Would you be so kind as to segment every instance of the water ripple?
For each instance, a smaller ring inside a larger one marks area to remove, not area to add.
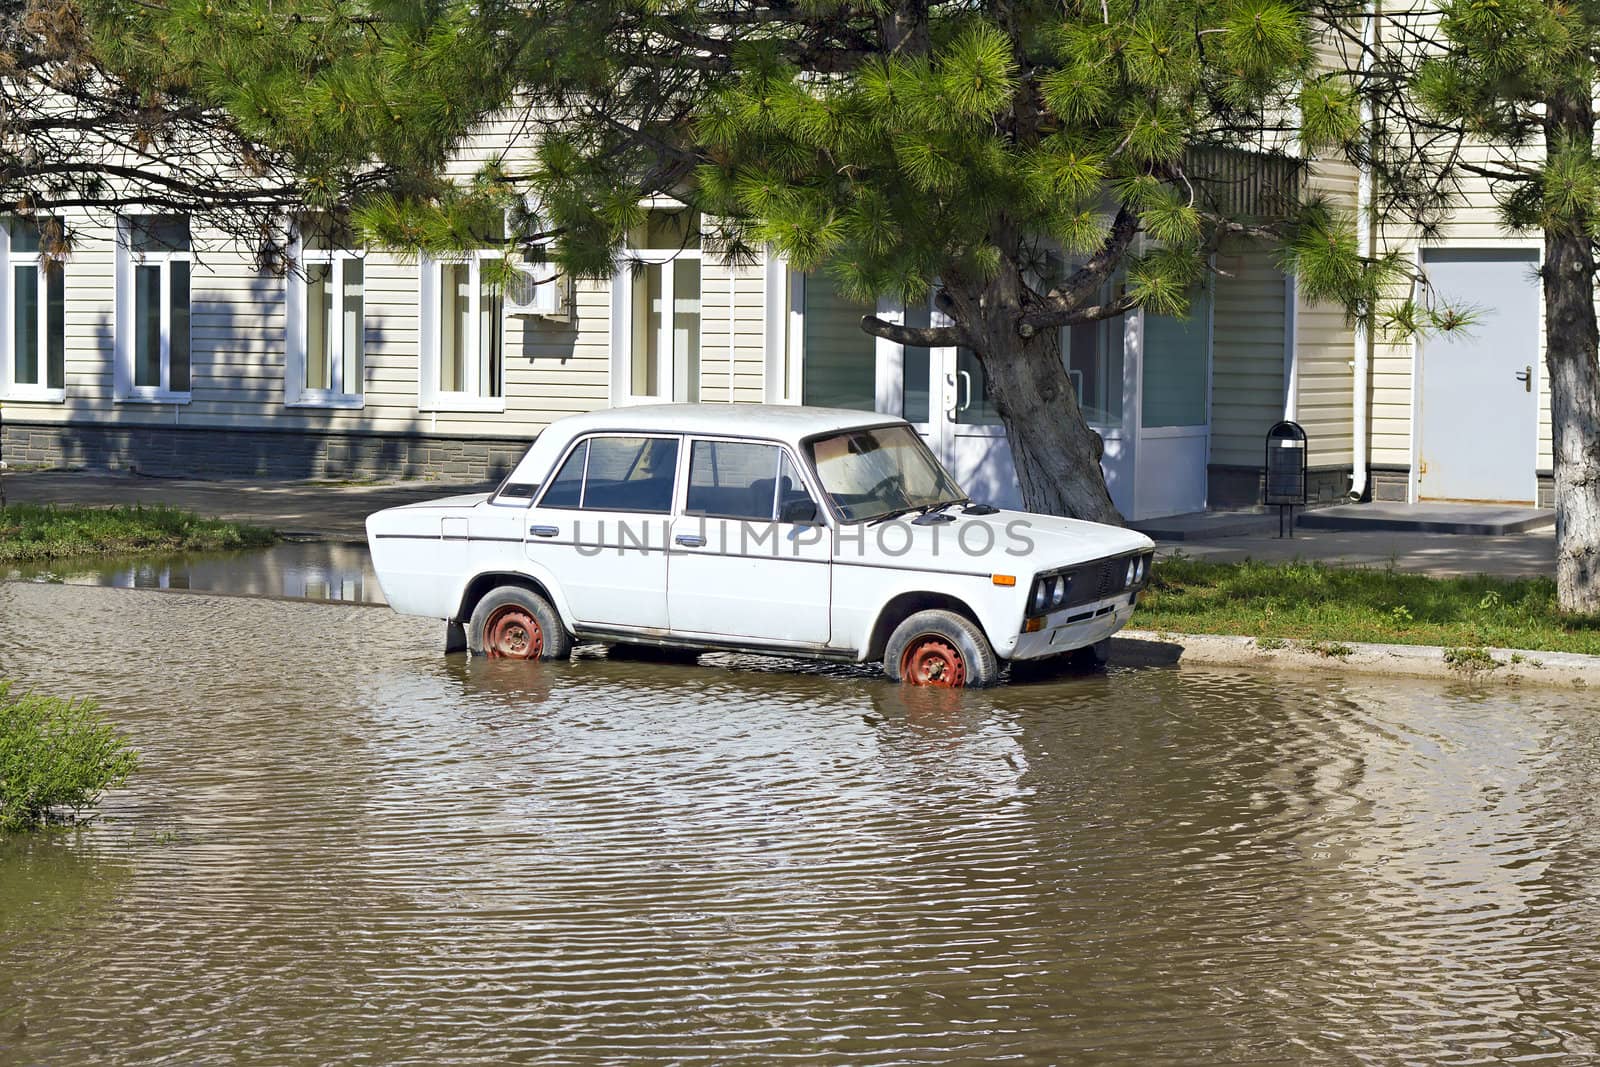
[[[1600,816],[1595,798],[1600,732],[1591,698],[1330,677],[1133,669],[962,694],[901,691],[867,670],[707,656],[700,666],[627,662],[591,649],[564,665],[486,663],[438,656],[436,627],[371,609],[76,587],[0,584],[0,673],[47,691],[95,697],[138,742],[146,764],[92,831],[0,844],[0,1063],[512,1063],[1594,1063],[1600,1031]]]

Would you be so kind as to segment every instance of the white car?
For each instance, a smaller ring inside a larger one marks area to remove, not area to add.
[[[1107,525],[998,509],[969,501],[908,422],[874,413],[776,405],[658,405],[610,409],[562,419],[543,432],[497,490],[383,510],[366,520],[374,567],[388,601],[399,612],[447,620],[447,647],[495,657],[565,659],[575,640],[801,656],[851,662],[882,661],[889,678],[917,685],[978,686],[995,683],[1003,662],[1070,654],[1103,662],[1110,636],[1125,625],[1149,576],[1154,544],[1140,533]]]

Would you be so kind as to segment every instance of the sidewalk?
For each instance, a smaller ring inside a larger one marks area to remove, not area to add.
[[[166,479],[100,471],[42,471],[4,474],[4,489],[8,502],[89,505],[169,505],[206,516],[270,527],[291,538],[336,542],[365,542],[364,521],[368,514],[388,507],[455,494],[493,489],[493,484],[466,484],[432,480],[401,481],[372,484],[347,484],[265,479],[237,480]]]
[[[1280,522],[1275,509],[1259,508],[1234,512],[1206,512],[1133,523],[1156,540],[1163,556],[1181,555],[1214,562],[1316,560],[1339,566],[1382,568],[1440,576],[1487,574],[1500,577],[1547,576],[1555,572],[1553,515],[1533,509],[1487,509],[1446,505],[1409,506],[1364,504],[1302,513],[1293,537],[1279,537]],[[1483,512],[1515,512],[1520,521],[1441,522],[1442,517],[1483,519]]]
[[[1334,565],[1397,569],[1404,572],[1443,576],[1486,574],[1499,577],[1552,576],[1555,570],[1555,543],[1553,529],[1499,536],[1373,531],[1301,530],[1291,539],[1258,533],[1175,542],[1158,541],[1161,556],[1179,553],[1192,558],[1218,562],[1235,562],[1248,558],[1265,561],[1318,560]]]

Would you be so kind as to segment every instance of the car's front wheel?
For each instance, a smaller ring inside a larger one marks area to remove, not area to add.
[[[925,610],[912,615],[895,628],[885,647],[884,669],[891,680],[911,685],[949,687],[983,687],[993,685],[999,677],[999,666],[992,647],[978,625],[964,616],[946,610]]]
[[[571,652],[571,639],[555,609],[545,598],[521,586],[500,586],[479,600],[467,628],[468,648],[474,654],[494,658],[531,659],[567,659]]]

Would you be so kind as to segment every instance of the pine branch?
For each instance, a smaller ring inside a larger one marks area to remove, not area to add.
[[[912,327],[889,322],[874,315],[866,315],[861,318],[861,328],[872,336],[886,339],[906,346],[935,348],[961,346],[968,342],[966,332],[954,326],[934,327]]]

